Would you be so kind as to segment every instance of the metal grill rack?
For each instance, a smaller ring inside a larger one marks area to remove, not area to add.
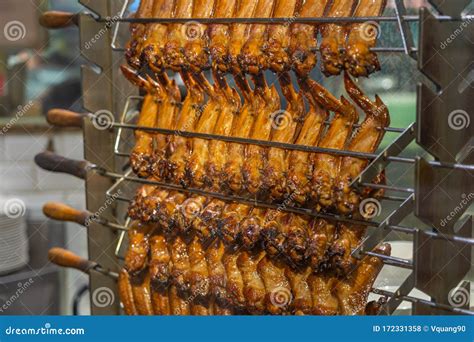
[[[474,18],[460,15],[471,0],[453,1],[429,0],[440,13],[436,15],[426,9],[421,9],[418,15],[407,15],[402,0],[395,0],[396,16],[355,18],[285,18],[191,19],[203,23],[255,22],[270,23],[301,22],[314,23],[340,22],[345,23],[373,21],[393,23],[397,25],[403,43],[401,47],[376,47],[374,51],[403,53],[417,60],[419,71],[428,78],[418,86],[416,122],[406,128],[386,128],[399,135],[381,153],[373,154],[326,149],[314,147],[179,131],[181,136],[228,141],[312,152],[319,152],[369,159],[371,164],[353,181],[353,186],[381,188],[408,196],[385,196],[385,200],[398,203],[398,207],[380,222],[359,220],[293,207],[285,207],[283,210],[373,227],[372,231],[352,253],[358,258],[365,254],[381,256],[385,264],[413,270],[396,292],[373,289],[373,293],[389,297],[384,313],[392,314],[403,301],[413,302],[412,314],[474,314],[469,307],[469,301],[460,304],[452,299],[461,292],[469,291],[469,282],[461,282],[471,268],[472,217],[468,216],[459,221],[469,205],[464,206],[451,215],[455,206],[473,193],[474,160],[472,150],[473,125],[460,128],[449,124],[454,115],[466,113],[469,121],[473,108],[469,100],[474,91],[468,82],[470,45],[474,40],[474,29],[466,25],[460,37],[441,50],[436,47],[459,27]],[[118,71],[118,65],[122,63],[122,31],[132,22],[186,22],[190,19],[162,19],[158,18],[134,19],[124,17],[128,1],[79,0],[92,13],[79,15],[82,53],[93,66],[83,66],[84,108],[91,113],[107,110],[114,114],[115,120],[108,129],[98,130],[93,123],[97,115],[91,114],[84,121],[85,159],[89,162],[86,176],[87,208],[90,213],[98,212],[106,200],[123,188],[114,205],[100,211],[102,216],[88,225],[89,259],[101,267],[100,271],[90,270],[90,292],[104,286],[116,290],[115,280],[106,270],[117,271],[122,253],[129,221],[125,215],[132,191],[139,183],[155,184],[161,187],[277,209],[277,204],[259,202],[249,198],[229,196],[134,177],[127,164],[129,153],[122,144],[134,130],[146,130],[169,135],[177,131],[154,128],[139,127],[130,122],[130,111],[136,110],[141,98]],[[411,234],[413,238],[413,261],[375,254],[371,250],[386,238],[391,231]],[[392,162],[415,165],[415,185],[411,188],[371,184],[372,179]],[[429,161],[422,157],[408,158],[399,156],[414,140],[435,158]],[[402,221],[412,213],[433,229],[425,230],[401,225]],[[120,314],[120,306],[116,304],[108,307],[92,306],[92,314]],[[418,23],[420,30],[419,43],[416,47],[408,23]],[[409,295],[414,287],[430,295],[431,300],[423,300]],[[430,79],[438,92],[431,91]],[[97,38],[97,32],[107,32]],[[441,220],[450,216],[449,223]],[[97,74],[95,66],[102,70]]]

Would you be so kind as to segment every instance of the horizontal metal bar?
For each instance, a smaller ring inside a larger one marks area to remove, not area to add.
[[[176,135],[188,138],[199,138],[209,140],[217,140],[245,144],[257,145],[267,147],[273,147],[282,149],[295,150],[306,152],[311,152],[331,154],[364,159],[374,159],[378,157],[378,154],[326,148],[320,148],[322,147],[283,143],[274,141],[260,140],[230,136],[217,135],[185,131],[181,131],[151,127],[138,126],[136,125],[121,123],[114,123],[110,126],[117,128],[139,130],[144,131],[155,132],[167,135]],[[395,162],[402,160],[404,162],[414,163],[415,159],[402,159],[395,157],[387,157],[387,160]]]
[[[437,303],[414,297],[405,295],[399,296],[392,292],[380,289],[373,288],[371,292],[382,296],[398,298],[402,300],[411,302],[412,303],[420,303],[428,306],[442,309],[461,314],[470,315],[474,315],[474,311],[466,310],[467,309],[458,308],[443,304]]]
[[[398,187],[387,185],[382,184],[364,183],[358,183],[362,186],[365,187],[369,187],[375,189],[381,189],[394,191],[398,192],[413,193],[415,189],[411,188]]]
[[[177,23],[187,23],[191,21],[204,24],[215,24],[250,23],[280,24],[295,23],[304,23],[308,24],[315,23],[363,23],[368,21],[387,22],[393,22],[398,23],[399,18],[396,16],[365,16],[363,17],[290,17],[268,18],[210,18],[131,18],[133,17],[121,18],[117,17],[111,18],[97,18],[96,20],[100,22],[116,23],[117,22],[140,23],[159,23],[168,24]],[[405,22],[416,22],[420,20],[419,15],[405,15],[401,17]],[[440,21],[459,21],[459,19],[448,16],[436,16],[436,19]],[[461,18],[461,20],[470,20],[474,19],[474,16],[469,15]]]
[[[404,259],[386,255],[369,251],[364,251],[363,254],[380,258],[384,261],[384,264],[408,269],[412,269],[413,267],[413,262],[409,260]]]
[[[110,277],[114,279],[118,279],[119,275],[116,272],[106,269],[99,265],[98,265],[94,267],[93,270],[102,274]]]
[[[129,181],[143,184],[154,185],[165,189],[190,193],[203,196],[207,196],[220,199],[225,201],[238,202],[245,204],[289,212],[323,218],[329,220],[344,222],[356,225],[363,225],[376,227],[380,224],[378,222],[353,219],[334,214],[320,213],[310,209],[287,206],[280,204],[273,204],[239,196],[230,196],[219,193],[192,188],[184,188],[178,185],[154,181],[146,179],[135,177],[124,176],[124,175],[96,168],[97,172],[103,176],[123,181]]]

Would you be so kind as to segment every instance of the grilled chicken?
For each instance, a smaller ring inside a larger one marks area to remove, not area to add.
[[[303,205],[307,203],[308,199],[308,195],[311,191],[309,179],[312,172],[310,160],[310,152],[295,151],[289,152],[288,163],[289,166],[288,171],[287,192],[294,202]],[[321,136],[324,128],[324,123],[328,117],[328,111],[326,110],[314,100],[313,95],[308,91],[305,95],[308,101],[309,109],[296,142],[299,145],[314,146],[318,145]]]
[[[345,68],[353,77],[367,76],[375,71],[380,70],[380,65],[376,54],[369,50],[375,46],[380,33],[380,28],[377,23],[372,21],[372,22],[359,23],[351,25],[346,44],[345,57]],[[358,7],[354,14],[355,17],[374,17],[382,15],[387,3],[387,0],[360,0]]]
[[[214,69],[222,72],[227,70],[226,60],[228,52],[230,35],[230,24],[213,24],[209,26],[209,30],[208,35],[210,40],[209,44],[212,63]],[[237,0],[216,0],[216,4],[214,14],[214,18],[229,18],[233,17],[239,3]]]
[[[314,24],[295,23],[291,27],[291,37],[289,49],[289,53],[293,69],[299,77],[306,77],[316,65],[317,61],[316,49],[317,47],[317,36],[320,25]],[[327,5],[331,3],[331,0],[306,0],[303,5],[299,13],[299,17],[304,18],[312,17],[317,18],[324,16]]]
[[[283,24],[269,25],[268,30],[268,37],[266,45],[264,48],[266,57],[261,65],[263,68],[269,68],[276,72],[282,72],[290,70],[290,58],[288,54],[288,49],[290,45],[290,29],[291,19],[290,21]],[[273,18],[294,18],[298,17],[302,1],[300,0],[274,0],[276,1],[273,13]]]
[[[246,138],[250,136],[258,108],[261,104],[261,98],[252,92],[246,80],[237,75],[236,82],[242,93],[244,100],[239,116],[233,125],[231,135],[235,137]],[[227,152],[228,158],[224,168],[223,179],[224,189],[231,191],[235,193],[240,193],[243,189],[244,181],[241,169],[244,162],[244,157],[245,145],[236,143],[234,144],[229,144]]]
[[[209,67],[208,37],[206,33],[207,28],[206,25],[191,21],[184,25],[185,36],[187,40],[184,46],[184,53],[187,64],[192,71],[198,72]],[[194,0],[192,18],[212,18],[215,0]]]
[[[181,185],[185,184],[185,174],[187,161],[191,152],[190,148],[191,139],[181,136],[179,132],[189,131],[191,132],[195,130],[195,127],[202,112],[201,106],[204,99],[201,89],[193,78],[187,74],[183,73],[182,75],[188,92],[184,100],[176,127],[177,133],[170,139],[169,150],[169,157],[166,163],[167,173],[169,180]]]
[[[365,112],[366,116],[360,127],[348,147],[349,151],[372,153],[377,149],[384,135],[385,129],[390,123],[388,108],[376,94],[375,102],[371,101],[351,79],[346,72],[344,79],[346,91],[354,102]],[[350,182],[361,173],[368,163],[367,159],[361,159],[350,157],[343,157],[340,170],[336,183],[338,191],[338,210],[344,214],[355,211],[359,204],[360,196],[349,187]]]
[[[321,67],[322,71],[326,76],[339,75],[344,67],[344,56],[342,49],[344,48],[348,30],[347,29],[347,25],[343,23],[322,24],[321,30],[322,42],[321,40],[320,48],[322,60]],[[328,17],[351,17],[358,2],[358,0],[333,0],[326,15]]]
[[[288,102],[286,110],[274,115],[274,121],[271,139],[272,141],[284,143],[293,143],[297,137],[306,113],[305,111],[302,93],[297,93],[292,85],[289,74],[285,73],[280,75],[280,82],[283,94]],[[268,159],[265,168],[265,183],[264,187],[269,190],[271,198],[278,199],[282,198],[286,191],[286,176],[288,169],[288,158],[289,154],[286,150],[279,148],[273,147],[268,150]]]
[[[129,65],[136,69],[141,69],[140,57],[142,49],[142,43],[147,37],[145,34],[148,28],[145,24],[137,23],[139,24],[131,24],[130,27],[131,38],[126,47],[125,57]],[[142,0],[137,11],[133,16],[133,18],[146,18],[152,16],[153,8],[155,4],[155,0]]]
[[[312,93],[314,97],[320,101],[327,109],[336,112],[327,131],[321,140],[318,146],[323,148],[334,149],[344,149],[352,131],[352,127],[358,118],[355,108],[343,97],[340,102],[318,84],[311,80],[305,80],[306,85]],[[341,160],[340,156],[323,153],[317,153],[312,156],[313,171],[312,180],[312,190],[311,195],[313,202],[318,203],[317,209],[328,208],[334,204],[333,193],[333,189],[335,178],[339,169],[339,165]]]
[[[141,65],[146,64],[156,73],[163,73],[164,64],[163,55],[165,46],[167,41],[164,37],[167,37],[168,25],[160,23],[154,23],[149,25],[142,47],[141,58]],[[172,17],[175,4],[175,0],[155,0],[153,6],[152,17],[157,18],[170,18]]]
[[[181,71],[186,62],[183,49],[188,40],[188,25],[181,23],[169,24],[167,39],[166,37],[166,43],[164,47],[164,52],[163,59],[165,66],[175,71]],[[192,17],[195,0],[176,0],[173,12],[173,18],[191,19]]]
[[[259,97],[261,105],[257,106],[257,111],[253,129],[250,138],[258,140],[269,140],[271,131],[274,124],[275,114],[279,108],[280,102],[277,90],[274,86],[268,87],[262,74],[255,76],[256,87],[253,95]],[[263,173],[266,157],[267,148],[257,145],[248,145],[245,151],[245,159],[242,166],[242,173],[245,180],[246,189],[250,194],[255,195],[261,194],[265,192],[264,185],[264,177]]]
[[[239,74],[241,71],[239,61],[239,56],[244,45],[248,40],[251,29],[251,25],[243,23],[232,23],[230,31],[230,37],[227,55],[222,61],[217,61],[218,68],[222,71],[231,71],[235,74]],[[240,0],[236,9],[234,17],[237,18],[249,18],[260,15],[256,11],[257,3],[265,0]]]
[[[247,73],[256,74],[265,69],[267,64],[265,60],[265,56],[263,52],[263,48],[267,40],[267,24],[253,23],[249,29],[248,39],[243,46],[238,59],[239,64],[243,71]],[[274,5],[276,0],[254,0],[258,1],[255,11],[255,17],[264,18],[270,18],[272,15]]]

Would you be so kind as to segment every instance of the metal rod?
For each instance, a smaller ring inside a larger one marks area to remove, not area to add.
[[[114,279],[118,279],[119,275],[116,272],[106,269],[99,265],[98,265],[94,267],[93,270],[98,272],[102,274],[110,277]]]
[[[153,127],[147,127],[121,123],[112,123],[112,127],[155,132],[167,135],[177,135],[189,138],[199,138],[209,140],[217,140],[236,143],[257,145],[267,147],[274,147],[283,149],[303,151],[304,152],[313,152],[331,154],[351,157],[365,159],[374,159],[378,157],[378,154],[335,149],[312,146],[275,142],[277,141],[260,140],[245,138],[193,132],[172,130]],[[415,159],[388,156],[387,160],[394,162],[414,163]]]
[[[386,255],[369,251],[364,251],[363,254],[371,256],[377,257],[383,260],[386,265],[396,266],[399,267],[408,269],[412,269],[413,267],[413,262],[409,260],[404,259]]]
[[[375,189],[382,189],[394,191],[398,192],[413,193],[415,189],[411,188],[395,187],[393,186],[381,184],[365,183],[360,183],[361,186],[365,187],[369,187]]]
[[[114,19],[101,18],[95,19],[100,22],[110,22],[114,23],[118,22],[139,23],[186,23],[191,21],[206,24],[225,24],[240,23],[249,24],[254,23],[271,24],[298,23],[305,23],[309,24],[314,23],[361,23],[369,21],[388,22],[394,22],[398,23],[400,17],[396,16],[367,16],[363,17],[291,17],[269,18],[129,18],[112,18]],[[406,22],[417,22],[421,19],[419,15],[402,15],[401,19]],[[440,21],[459,21],[459,19],[448,16],[435,16],[436,19]],[[474,15],[466,15],[460,19],[466,21],[474,19]]]
[[[472,311],[460,308],[456,308],[448,305],[442,304],[437,303],[414,297],[405,295],[399,296],[396,293],[380,289],[373,288],[371,292],[379,295],[398,298],[413,303],[420,303],[432,307],[439,308],[453,312],[463,314],[470,315],[474,315],[474,312]]]

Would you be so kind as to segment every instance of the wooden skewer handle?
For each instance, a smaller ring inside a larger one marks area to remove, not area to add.
[[[43,207],[43,212],[45,216],[52,219],[60,221],[74,222],[84,226],[87,226],[88,221],[92,215],[92,214],[86,211],[81,211],[73,208],[62,203],[54,202],[47,202]]]
[[[47,114],[47,119],[48,123],[54,126],[61,127],[74,127],[83,128],[83,119],[87,114],[73,112],[68,110],[60,109],[51,109]]]
[[[76,269],[85,273],[89,273],[90,270],[96,267],[96,263],[89,260],[84,259],[68,250],[58,247],[54,247],[49,250],[48,254],[48,258],[51,262],[55,264],[63,267],[72,268]]]
[[[56,172],[66,173],[82,179],[85,179],[87,172],[87,168],[89,164],[87,161],[70,159],[59,155],[49,151],[45,151],[40,153],[35,156],[35,163],[40,167],[45,170]]]
[[[41,15],[39,19],[40,25],[48,29],[58,29],[65,28],[78,25],[78,15],[70,12],[56,11],[47,11]]]

